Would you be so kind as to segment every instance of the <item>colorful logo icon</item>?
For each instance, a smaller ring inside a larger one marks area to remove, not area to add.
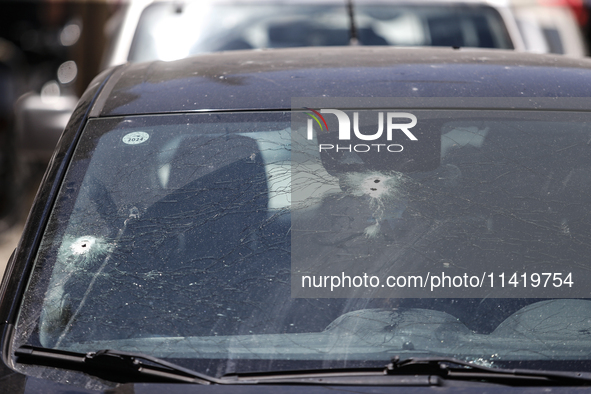
[[[326,122],[324,118],[319,112],[315,110],[310,108],[305,107],[303,108],[307,110],[312,112],[314,113],[306,113],[306,114],[314,119],[317,123],[322,131],[324,130],[324,129],[320,120],[321,119],[324,124],[325,128],[326,126],[326,131],[328,131],[328,127]]]

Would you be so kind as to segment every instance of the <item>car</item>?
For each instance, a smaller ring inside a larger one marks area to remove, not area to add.
[[[500,0],[424,0],[411,2],[398,0],[356,0],[352,1],[326,0],[318,2],[303,1],[245,0],[237,1],[219,0],[175,2],[154,0],[134,0],[113,17],[113,37],[103,59],[104,68],[131,61],[174,60],[201,53],[227,50],[290,47],[349,45],[352,37],[360,45],[447,46],[476,47],[527,50],[526,46],[508,1]]]
[[[171,1],[134,0],[125,3],[109,22],[108,32],[101,70],[123,63],[156,60],[174,60],[200,53],[244,49],[313,46],[347,46],[352,42],[363,45],[442,46],[483,47],[526,50],[523,38],[507,2],[501,0],[423,1],[375,0],[371,1],[357,0],[351,3],[353,15],[343,0],[325,0],[321,2],[250,0],[235,1],[219,0],[178,2]],[[72,92],[59,92],[58,84],[50,85],[57,94],[47,95],[31,92],[19,100],[16,112],[21,153],[29,162],[46,164],[76,104],[77,98]]]
[[[97,76],[81,99],[59,143],[32,208],[21,241],[10,260],[0,288],[1,347],[0,382],[12,392],[187,392],[197,390],[194,384],[217,385],[220,392],[318,392],[326,389],[383,392],[483,392],[506,392],[513,386],[536,391],[542,387],[591,385],[589,363],[591,308],[588,258],[590,245],[589,109],[591,60],[481,49],[362,47],[340,48],[299,48],[207,54],[171,62],[158,61],[118,66]]]
[[[563,54],[567,56],[580,57],[587,56],[588,52],[582,30],[578,21],[587,17],[581,2],[577,15],[566,1],[564,5],[559,2],[548,5],[533,1],[521,1],[513,5],[512,10],[528,51],[539,53],[550,53]],[[578,5],[574,3],[570,6]]]

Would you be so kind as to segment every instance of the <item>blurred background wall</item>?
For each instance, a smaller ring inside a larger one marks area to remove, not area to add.
[[[105,27],[110,16],[123,4],[117,1],[90,1],[78,0],[74,1],[52,0],[0,0],[0,37],[14,45],[19,51],[23,61],[22,69],[26,83],[21,89],[40,90],[43,84],[49,80],[54,79],[59,65],[66,61],[71,60],[75,62],[78,70],[74,88],[78,95],[82,93],[87,85],[97,72],[106,42]]]
[[[18,149],[15,114],[15,106],[21,96],[29,94],[39,95],[44,89],[49,93],[57,87],[63,91],[57,93],[71,96],[74,100],[80,96],[94,76],[98,73],[101,59],[108,36],[108,20],[123,4],[118,1],[108,1],[0,0],[0,275],[20,235],[28,210],[47,161],[26,163]]]

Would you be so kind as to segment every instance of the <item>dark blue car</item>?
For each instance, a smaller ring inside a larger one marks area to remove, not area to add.
[[[591,199],[591,61],[490,50],[348,47],[244,51],[206,55],[173,62],[154,62],[120,66],[98,75],[81,99],[59,143],[34,204],[21,241],[9,262],[0,290],[1,345],[0,392],[323,392],[327,389],[346,392],[483,392],[536,391],[542,386],[564,386],[565,392],[591,385]]]

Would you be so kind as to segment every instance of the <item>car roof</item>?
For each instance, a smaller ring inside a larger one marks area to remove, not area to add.
[[[181,112],[279,109],[290,109],[292,97],[388,97],[417,98],[440,97],[589,97],[591,93],[591,60],[548,55],[518,53],[513,51],[441,48],[360,47],[318,47],[227,52],[201,55],[172,62],[159,61],[119,66],[106,83],[89,116],[94,117]]]

